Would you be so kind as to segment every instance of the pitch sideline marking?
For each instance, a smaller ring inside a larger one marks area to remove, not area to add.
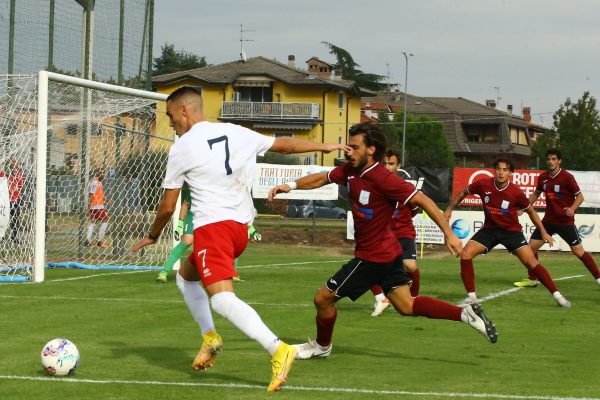
[[[482,298],[478,299],[479,304],[480,303],[510,294],[520,290],[525,289],[526,288],[520,287],[514,287],[500,292],[492,293]],[[568,276],[554,279],[554,281],[559,281],[572,279],[577,278],[584,277],[584,275],[575,275],[573,276]]]
[[[400,390],[378,390],[351,388],[323,387],[291,386],[286,385],[283,390],[288,391],[351,393],[417,396],[432,396],[453,398],[457,397],[499,399],[540,400],[600,400],[600,398],[584,397],[564,397],[540,395],[516,395],[485,393],[436,392],[416,392]],[[110,380],[104,380],[46,377],[34,377],[10,375],[0,375],[0,379],[13,380],[40,381],[45,381],[75,383],[106,384],[147,385],[181,386],[188,387],[201,387],[232,388],[236,389],[243,388],[265,390],[264,386],[245,384],[229,384],[185,382],[144,381]]]

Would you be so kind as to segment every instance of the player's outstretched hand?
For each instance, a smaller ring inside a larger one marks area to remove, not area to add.
[[[462,254],[463,250],[463,248],[461,240],[453,233],[446,237],[446,246],[448,249],[451,255],[458,257]]]
[[[544,234],[542,234],[542,239],[551,246],[553,246],[554,242],[552,236],[546,233]]]
[[[279,185],[272,188],[269,192],[268,197],[268,202],[272,202],[275,196],[279,193],[287,193],[291,191],[291,187],[286,184],[282,184],[284,185]]]
[[[131,250],[132,252],[136,252],[148,245],[151,245],[156,243],[156,240],[153,240],[147,237],[144,237],[144,238],[135,244],[133,246]]]
[[[326,144],[326,149],[322,151],[329,154],[331,151],[340,150],[344,151],[346,153],[350,152],[353,149],[347,145],[343,144],[339,143],[341,144]]]

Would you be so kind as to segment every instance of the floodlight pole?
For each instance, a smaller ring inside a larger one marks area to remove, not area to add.
[[[405,143],[406,137],[407,115],[407,89],[408,67],[408,56],[414,56],[410,53],[402,52],[405,58],[405,74],[404,97],[404,107],[403,128],[402,143],[401,162],[401,166],[404,167],[405,165]]]

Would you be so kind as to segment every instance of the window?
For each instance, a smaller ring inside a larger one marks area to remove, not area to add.
[[[273,94],[271,87],[239,87],[238,89],[240,94],[239,97],[239,101],[250,102],[272,102]]]
[[[344,94],[343,92],[339,92],[338,97],[338,108],[343,109],[344,107]]]
[[[510,126],[510,130],[511,138],[511,143],[525,145],[527,145],[526,131],[525,128],[515,127]]]

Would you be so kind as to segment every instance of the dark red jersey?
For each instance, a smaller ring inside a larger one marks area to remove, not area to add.
[[[396,238],[409,238],[413,240],[417,239],[416,238],[416,233],[412,218],[414,214],[414,210],[411,209],[409,205],[405,206],[399,203],[398,203],[392,217],[392,230]]]
[[[479,180],[472,183],[467,187],[467,191],[471,194],[477,195],[481,198],[484,209],[485,218],[484,227],[492,229],[501,229],[509,231],[521,231],[521,226],[518,220],[517,211],[529,209],[529,202],[523,191],[511,182],[501,190],[496,187],[494,178],[488,178]]]
[[[418,192],[414,186],[390,171],[380,164],[376,163],[361,173],[348,163],[329,171],[328,180],[334,183],[346,185],[351,203],[354,221],[355,239],[355,256],[360,259],[373,262],[390,262],[402,254],[402,249],[391,228],[391,218],[398,202],[403,206]]]
[[[574,225],[574,217],[566,216],[565,209],[572,205],[576,197],[581,191],[573,175],[564,169],[560,169],[553,177],[546,171],[539,175],[536,188],[536,192],[541,193],[545,193],[546,201],[546,211],[542,221],[560,225]]]

